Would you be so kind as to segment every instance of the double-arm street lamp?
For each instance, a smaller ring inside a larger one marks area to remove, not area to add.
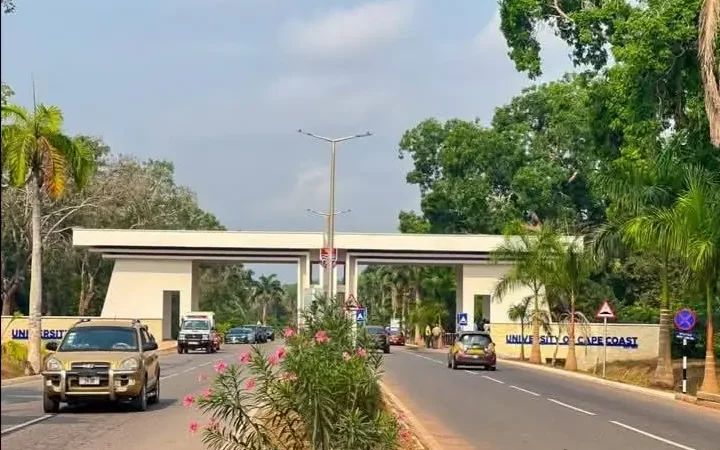
[[[334,240],[335,224],[335,217],[338,213],[335,212],[335,196],[336,162],[336,149],[337,143],[354,139],[371,136],[371,132],[366,132],[362,134],[357,134],[339,138],[329,138],[313,134],[300,129],[297,132],[326,142],[331,143],[330,177],[330,190],[329,207],[327,215],[327,239],[326,248],[329,253],[329,260],[326,268],[326,278],[328,281],[328,286],[327,290],[328,298],[332,299],[334,295],[332,278],[334,262],[333,258],[335,254]]]

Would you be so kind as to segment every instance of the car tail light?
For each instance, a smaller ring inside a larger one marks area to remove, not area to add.
[[[495,344],[494,343],[490,343],[486,348],[486,351],[490,353],[494,353],[495,348]]]

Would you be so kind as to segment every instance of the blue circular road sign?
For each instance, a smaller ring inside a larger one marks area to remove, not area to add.
[[[692,330],[695,326],[697,322],[697,318],[695,312],[688,308],[683,308],[675,314],[674,319],[674,323],[677,329],[687,332]]]

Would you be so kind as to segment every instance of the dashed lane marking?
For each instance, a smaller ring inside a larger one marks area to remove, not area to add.
[[[19,424],[5,429],[0,432],[0,435],[5,435],[24,428],[51,418],[55,416],[54,414],[48,414]]]
[[[548,400],[554,403],[559,405],[576,411],[587,415],[593,416],[597,415],[595,413],[576,407],[559,401],[551,398],[548,398]]]
[[[514,385],[511,385],[510,388],[532,395],[538,397],[540,396],[540,394]]]
[[[505,384],[505,382],[500,380],[486,375],[482,375],[483,378],[490,380],[499,384]]]
[[[661,437],[642,430],[636,428],[614,420],[610,420],[609,422],[618,426],[645,436],[667,444],[681,449],[688,450],[695,450],[694,448],[687,446],[681,444]]]

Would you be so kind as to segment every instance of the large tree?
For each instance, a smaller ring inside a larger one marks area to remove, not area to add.
[[[31,111],[17,105],[5,105],[2,109],[3,126],[2,131],[3,148],[2,155],[2,168],[3,174],[7,172],[9,183],[19,189],[27,186],[31,208],[32,249],[30,283],[30,306],[28,356],[31,372],[38,373],[41,369],[41,339],[42,289],[42,198],[43,192],[55,199],[59,198],[65,191],[68,179],[72,179],[77,186],[83,186],[91,175],[94,164],[94,155],[81,141],[72,139],[62,132],[63,117],[59,108],[40,104]]]

